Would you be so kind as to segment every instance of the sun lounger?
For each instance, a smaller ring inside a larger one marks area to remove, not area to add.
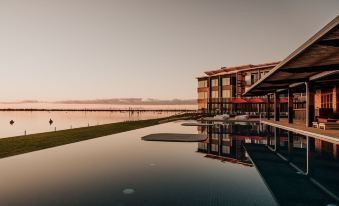
[[[237,117],[236,115],[234,119],[237,120],[245,120],[249,119],[249,115],[237,115]]]
[[[312,127],[317,128],[319,127],[319,123],[317,122],[312,122]]]
[[[230,116],[228,114],[225,114],[221,115],[217,115],[213,117],[210,117],[202,118],[203,121],[224,121],[228,120]]]
[[[327,129],[339,129],[339,123],[337,122],[322,122],[320,123],[319,124],[319,128],[322,129],[326,130]]]

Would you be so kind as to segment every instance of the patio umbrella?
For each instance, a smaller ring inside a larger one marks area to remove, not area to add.
[[[279,103],[287,103],[288,101],[288,100],[284,98],[280,98]],[[275,101],[274,100],[270,100],[270,103],[274,103]],[[267,102],[267,100],[264,101]]]
[[[238,109],[237,105],[239,104],[243,104],[248,102],[247,101],[243,99],[239,98],[235,98],[233,99],[232,99],[231,103],[234,104],[235,104],[235,110],[238,114]]]
[[[284,98],[280,98],[280,103],[287,103],[288,101],[288,100]]]
[[[265,100],[258,98],[251,98],[253,99],[249,99],[248,102],[251,103],[265,103]]]
[[[240,98],[236,98],[231,101],[231,102],[235,104],[248,103],[246,100]]]

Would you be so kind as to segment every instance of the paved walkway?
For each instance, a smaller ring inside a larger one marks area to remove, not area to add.
[[[303,135],[312,137],[320,139],[334,143],[338,144],[339,142],[339,130],[325,130],[317,128],[309,127],[305,127],[305,122],[301,121],[296,121],[295,120],[293,124],[288,123],[288,119],[280,119],[280,121],[276,121],[272,120],[263,119],[262,118],[261,123],[277,127],[283,129],[298,133]]]

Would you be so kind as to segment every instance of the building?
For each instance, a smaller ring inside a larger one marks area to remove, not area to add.
[[[328,118],[339,119],[339,107],[338,103],[339,93],[339,15],[337,17],[307,41],[286,58],[277,65],[266,75],[245,91],[244,96],[273,96],[274,100],[279,100],[282,95],[288,96],[288,122],[293,124],[293,120],[302,120],[306,121],[306,126],[311,127],[313,122],[318,118]],[[293,104],[296,93],[304,93],[306,102],[305,107],[296,110]],[[274,105],[275,117],[275,121],[279,121],[279,114],[280,106],[279,101],[274,101],[278,103]]]
[[[224,113],[237,112],[234,104],[247,103],[266,103],[263,101],[250,101],[251,97],[246,99],[241,96],[248,88],[266,75],[270,70],[276,66],[280,62],[273,62],[269,63],[254,65],[251,64],[231,67],[223,67],[216,70],[206,71],[205,76],[197,78],[198,82],[198,109],[201,111],[207,111],[210,113]],[[254,111],[258,111],[258,104],[255,109],[247,104],[247,108],[248,112]]]

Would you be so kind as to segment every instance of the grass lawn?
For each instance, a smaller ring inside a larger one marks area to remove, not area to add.
[[[52,132],[40,133],[22,136],[18,136],[0,139],[0,158],[3,158],[11,156],[30,152],[44,149],[54,147],[86,140],[109,135],[132,130],[155,125],[165,122],[177,120],[182,119],[187,119],[196,117],[196,114],[183,114],[179,115],[176,115],[164,118],[152,119],[148,120],[130,121],[114,123],[102,125],[86,127],[71,129],[63,130]]]

